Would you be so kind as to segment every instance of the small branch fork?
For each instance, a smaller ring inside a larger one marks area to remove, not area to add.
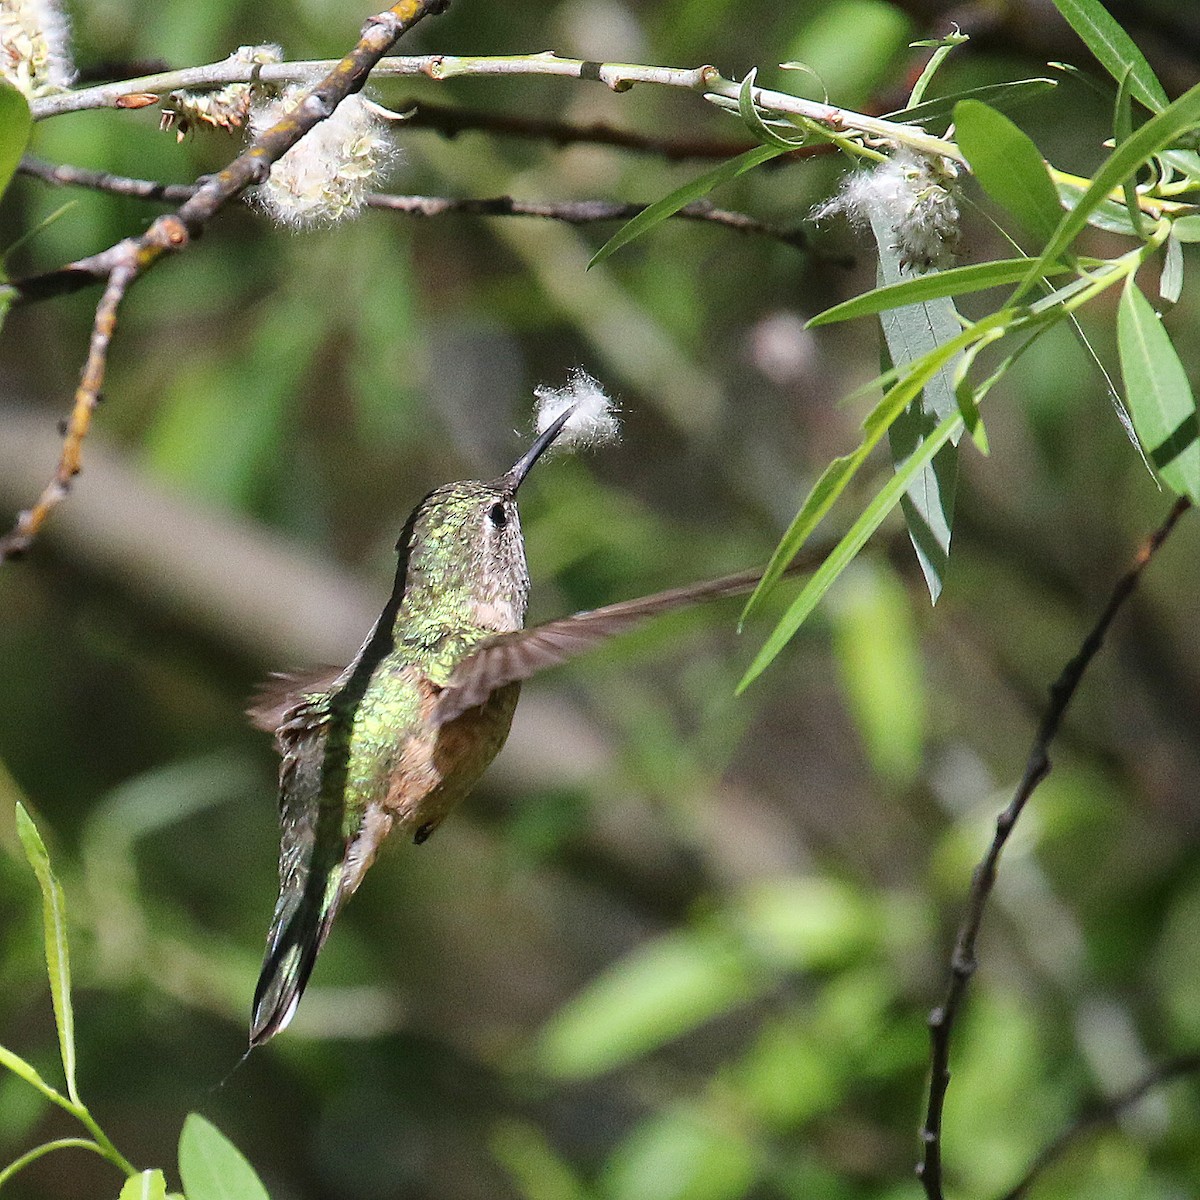
[[[140,237],[127,239],[98,254],[70,264],[67,270],[77,286],[102,279],[106,288],[97,309],[89,350],[54,476],[33,506],[20,514],[14,528],[0,540],[0,560],[21,555],[29,546],[52,509],[64,499],[81,467],[81,449],[103,386],[108,352],[120,305],[129,286],[167,253],[183,249],[224,206],[250,186],[264,181],[273,163],[322,120],[330,116],[343,99],[362,87],[369,73],[393,44],[422,17],[445,10],[449,0],[403,0],[366,21],[355,49],[333,66],[295,110],[262,134],[221,172],[202,181],[176,212],[158,217]]]
[[[952,952],[950,977],[942,1003],[928,1017],[931,1036],[931,1072],[926,1116],[920,1136],[923,1147],[922,1159],[915,1170],[929,1200],[943,1200],[942,1128],[945,1099],[950,1080],[949,1059],[953,1027],[976,967],[976,943],[988,900],[992,892],[1002,851],[1029,798],[1053,768],[1048,752],[1085,671],[1101,647],[1112,622],[1137,585],[1142,574],[1191,503],[1185,498],[1178,499],[1162,524],[1140,547],[1132,565],[1117,583],[1100,618],[1050,688],[1049,705],[1041,723],[1013,799],[997,819],[994,840],[973,874],[966,910]]]
[[[454,198],[414,195],[375,194],[367,199],[368,207],[423,217],[462,215],[492,217],[511,216],[550,219],[576,225],[629,220],[644,210],[645,205],[594,200],[558,202],[525,202],[506,196],[486,198]],[[50,164],[26,155],[20,165],[19,172],[57,186],[77,186],[156,202],[181,203],[194,196],[198,185],[174,185],[126,177],[65,164]],[[776,227],[742,213],[699,202],[686,206],[674,215],[682,219],[718,225],[736,232],[767,237],[799,250],[810,249],[804,229]],[[90,274],[57,271],[11,284],[20,303],[43,299],[93,283]]]
[[[1090,1106],[1037,1155],[1022,1178],[1001,1200],[1023,1200],[1034,1183],[1044,1170],[1060,1159],[1075,1142],[1087,1135],[1115,1122],[1152,1090],[1187,1075],[1200,1072],[1200,1052],[1192,1052],[1169,1059],[1153,1068],[1126,1089],[1106,1100]]]

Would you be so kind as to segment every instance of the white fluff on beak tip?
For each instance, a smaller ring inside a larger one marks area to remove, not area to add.
[[[535,388],[537,433],[543,433],[565,409],[574,406],[574,411],[555,440],[555,447],[581,448],[612,443],[618,439],[619,429],[616,406],[597,381],[580,367],[570,373],[566,386],[557,390],[542,384]]]

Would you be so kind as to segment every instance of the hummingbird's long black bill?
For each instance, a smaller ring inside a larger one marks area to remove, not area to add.
[[[502,478],[511,493],[515,493],[523,480],[537,460],[549,449],[574,412],[577,406],[571,405],[552,422],[544,432],[540,434],[531,446]]]

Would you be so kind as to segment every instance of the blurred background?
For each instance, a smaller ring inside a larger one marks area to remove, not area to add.
[[[874,284],[874,256],[841,222],[807,223],[844,165],[821,157],[752,172],[713,194],[714,203],[811,236],[808,250],[696,223],[668,222],[585,275],[583,264],[615,227],[374,212],[336,229],[293,235],[239,206],[133,288],[124,307],[83,476],[27,559],[0,567],[0,1041],[58,1079],[35,884],[13,834],[14,800],[32,809],[64,882],[71,918],[82,1095],[135,1164],[171,1166],[182,1116],[199,1108],[243,1149],[277,1200],[702,1200],[911,1197],[928,1057],[925,1015],[940,997],[970,875],[1021,772],[1048,686],[1074,652],[1136,548],[1170,506],[1126,440],[1095,368],[1070,336],[1042,340],[988,401],[989,458],[964,442],[949,583],[933,610],[900,522],[889,523],[769,672],[739,700],[732,694],[773,613],[735,635],[736,601],[673,616],[526,687],[509,745],[461,811],[426,846],[390,845],[336,925],[293,1026],[236,1070],[276,888],[276,758],[241,710],[268,670],[349,660],[388,595],[397,533],[413,504],[438,483],[504,471],[528,441],[532,389],[582,365],[621,399],[623,444],[539,466],[521,497],[537,620],[764,562],[822,466],[852,446],[868,400],[838,402],[879,371],[878,327],[871,319],[806,333],[807,317]],[[1082,687],[1042,785],[1006,855],[969,1004],[957,1031],[946,1123],[946,1176],[955,1195],[1000,1195],[1082,1105],[1200,1042],[1200,648],[1196,635],[1200,534],[1189,516],[1147,575]],[[820,86],[773,64],[804,61],[839,105],[899,108],[923,60],[907,44],[960,24],[974,39],[949,59],[936,93],[1046,72],[1048,59],[1094,66],[1047,2],[586,0],[524,5],[461,0],[402,43],[405,52],[560,54],[720,69],[784,88]],[[244,42],[280,41],[289,58],[337,56],[353,44],[367,9],[339,0],[78,1],[71,8],[78,67],[95,78],[218,60]],[[406,194],[650,202],[712,165],[610,148],[404,127],[389,190]],[[0,497],[7,522],[49,478],[98,296],[93,291],[13,311],[0,341]],[[740,123],[687,92],[531,79],[381,82],[374,96],[398,111],[416,101],[733,146],[749,144]],[[1193,1079],[1164,1089],[1077,1147],[1038,1184],[1041,1197],[1186,1197],[1200,1189],[1200,1099]],[[63,115],[37,128],[33,151],[46,160],[185,183],[228,162],[240,143],[204,128],[177,142],[150,110]],[[5,243],[71,204],[9,263],[14,276],[48,270],[143,229],[162,206],[18,179],[0,211]],[[1069,78],[1014,116],[1058,167],[1087,171],[1103,156],[1111,101]],[[1200,69],[1200,14],[1166,0],[1110,4],[1176,95]],[[121,1180],[99,1158],[67,1151],[38,1162],[5,1191],[32,1200],[116,1195]],[[22,1081],[0,1076],[0,1160],[75,1128]],[[891,470],[882,457],[819,536],[843,530]],[[965,260],[1006,253],[987,221],[968,209]],[[1114,373],[1113,312],[1106,296],[1083,326]],[[1187,288],[1168,327],[1194,329],[1198,301]],[[1181,335],[1179,351],[1200,374],[1200,347]]]

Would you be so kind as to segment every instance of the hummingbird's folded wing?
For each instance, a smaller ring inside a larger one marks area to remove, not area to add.
[[[763,571],[751,570],[581,612],[526,629],[490,637],[456,666],[437,702],[432,719],[438,727],[484,702],[495,689],[527,678],[548,667],[558,665],[590,649],[611,636],[625,632],[646,618],[700,601],[745,593],[755,588]],[[807,560],[790,565],[785,574],[812,568],[812,563]]]

